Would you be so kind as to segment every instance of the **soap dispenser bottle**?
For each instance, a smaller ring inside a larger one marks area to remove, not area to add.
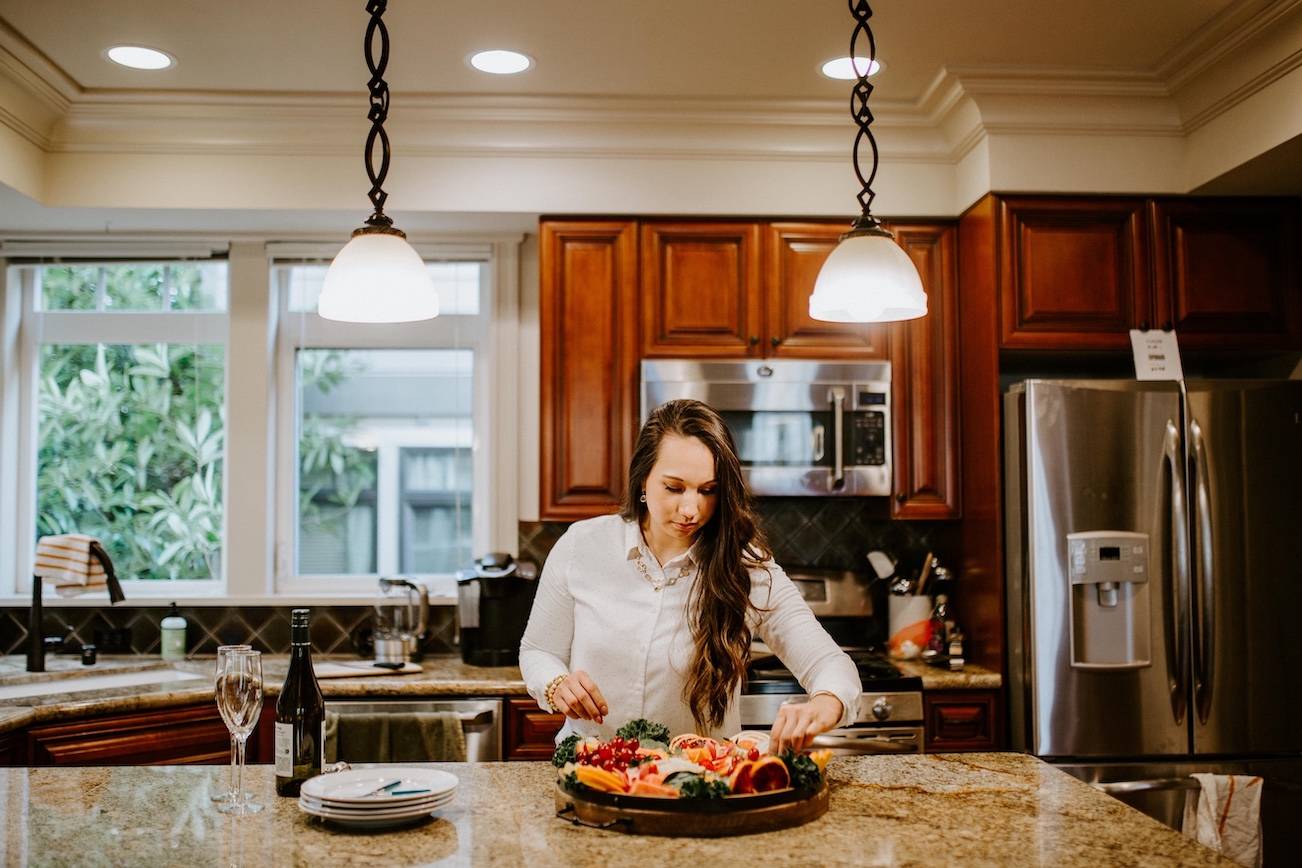
[[[184,660],[186,652],[186,635],[187,621],[180,615],[175,602],[171,602],[168,614],[161,622],[161,655],[164,660]]]

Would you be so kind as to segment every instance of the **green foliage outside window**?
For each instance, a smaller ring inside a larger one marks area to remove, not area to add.
[[[121,345],[92,344],[42,345],[38,392],[37,535],[82,532],[102,539],[121,578],[152,580],[203,579],[220,577],[225,419],[225,355],[222,346],[176,343]],[[214,290],[193,265],[174,264],[169,266],[47,267],[41,275],[43,308],[50,310],[105,310],[108,297],[120,310],[211,309]],[[304,498],[303,511],[350,508],[375,479],[373,456],[343,444],[344,425],[306,419],[300,445],[304,487],[327,492],[318,498]],[[324,351],[319,364],[303,368],[303,386],[328,390],[344,381],[348,373]]]

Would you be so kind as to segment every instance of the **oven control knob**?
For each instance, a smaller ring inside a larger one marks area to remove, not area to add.
[[[879,697],[872,703],[871,710],[874,718],[880,721],[888,719],[891,715],[893,709],[886,697]]]

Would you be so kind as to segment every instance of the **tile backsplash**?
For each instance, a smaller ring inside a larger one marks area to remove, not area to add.
[[[160,623],[170,610],[166,607],[131,607],[129,601],[110,607],[44,607],[44,636],[64,636],[77,645],[94,643],[102,653],[159,654],[161,629]],[[214,654],[220,644],[248,644],[270,653],[288,653],[290,641],[290,606],[177,606],[187,623],[187,654]],[[373,621],[371,606],[307,606],[312,609],[312,648],[318,653],[353,654],[366,647]],[[28,607],[0,607],[0,653],[14,654],[26,653]],[[455,652],[455,608],[433,607],[425,652],[433,654]]]
[[[903,571],[914,571],[928,550],[947,560],[947,552],[956,551],[957,522],[890,521],[886,501],[876,498],[764,498],[756,501],[761,523],[778,563],[786,567],[810,567],[867,571],[866,552],[880,548],[899,557]],[[47,606],[44,611],[44,636],[67,636],[75,645],[95,643],[103,653],[159,653],[160,622],[168,613],[167,607],[134,607],[128,602],[91,608]],[[187,648],[189,654],[213,654],[219,645],[245,643],[272,653],[289,652],[289,612],[288,606],[179,606],[188,623]],[[348,654],[367,650],[373,610],[367,605],[311,606],[313,649],[319,653]],[[548,522],[519,523],[519,558],[542,563],[569,524]],[[0,653],[19,654],[26,651],[28,607],[0,607]],[[456,607],[433,607],[425,653],[455,653]]]

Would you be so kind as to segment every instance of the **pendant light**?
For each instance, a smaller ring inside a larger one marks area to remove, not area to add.
[[[819,271],[809,303],[810,316],[817,320],[847,322],[881,322],[914,319],[927,313],[926,297],[919,274],[911,259],[895,242],[894,237],[870,212],[875,194],[870,190],[878,168],[878,149],[870,128],[873,117],[867,103],[873,87],[867,79],[876,56],[875,40],[868,24],[872,12],[867,0],[849,0],[849,9],[856,22],[850,44],[850,58],[857,58],[856,44],[860,34],[865,34],[868,42],[868,62],[861,68],[852,60],[857,78],[851,97],[851,115],[858,128],[853,148],[854,171],[863,187],[857,197],[862,207],[862,214],[842,237]],[[865,138],[871,148],[872,166],[866,179],[860,166],[860,147]]]
[[[387,0],[368,0],[365,7],[370,14],[364,44],[366,62],[371,75],[368,85],[370,105],[367,116],[372,125],[366,140],[364,156],[367,173],[372,185],[368,195],[374,210],[363,226],[353,231],[351,239],[336,256],[327,271],[318,304],[318,315],[333,320],[370,323],[415,321],[438,316],[438,296],[423,260],[382,210],[388,195],[382,189],[390,164],[389,140],[383,126],[389,107],[389,89],[383,77],[389,57],[389,35],[381,17],[387,8]],[[378,171],[374,163],[377,140],[381,148]],[[377,63],[374,52],[377,35],[380,56]]]

